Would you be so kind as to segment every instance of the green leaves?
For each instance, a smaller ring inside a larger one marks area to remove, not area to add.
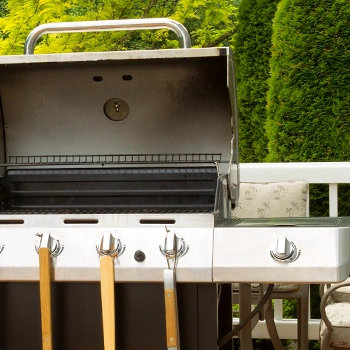
[[[74,0],[69,2],[54,0],[8,0],[6,17],[0,18],[0,31],[2,38],[0,36],[0,54],[22,54],[25,40],[30,31],[40,24],[52,22],[98,20],[155,17],[170,17],[184,24],[192,35],[193,46],[208,46],[213,43],[218,46],[229,43],[234,32],[236,8],[231,1],[227,0],[138,0],[134,1],[120,0]],[[167,30],[159,31],[107,32],[78,34],[67,34],[45,35],[38,43],[35,49],[35,53],[124,50],[128,49],[173,48],[179,46],[175,35]]]

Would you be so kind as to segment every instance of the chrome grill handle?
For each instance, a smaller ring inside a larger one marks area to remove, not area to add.
[[[174,20],[167,18],[147,18],[145,19],[135,19],[113,20],[91,21],[69,22],[48,23],[40,25],[31,31],[27,37],[25,44],[24,53],[27,55],[34,54],[34,48],[36,43],[41,36],[45,34],[59,33],[90,32],[124,30],[138,30],[161,29],[169,29],[177,34],[181,48],[191,48],[191,41],[190,36],[186,28],[180,23]]]

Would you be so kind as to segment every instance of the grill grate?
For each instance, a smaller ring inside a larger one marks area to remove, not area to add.
[[[216,163],[221,162],[222,153],[170,153],[168,154],[128,154],[106,155],[51,155],[29,156],[9,156],[9,163],[1,165],[6,166],[14,165],[19,166],[34,166],[61,165],[75,165],[118,164],[157,164],[192,163]]]
[[[237,218],[229,218],[227,219],[216,219],[215,222],[215,227],[234,227],[242,220]]]
[[[212,210],[151,210],[51,210],[47,209],[35,210],[22,209],[18,210],[0,210],[0,215],[36,215],[36,214],[40,215],[61,214],[199,214],[212,213]]]

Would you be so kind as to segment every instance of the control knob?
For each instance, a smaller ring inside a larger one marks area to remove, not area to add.
[[[285,235],[280,235],[276,241],[272,244],[270,251],[270,253],[273,259],[279,262],[289,263],[294,261],[297,260],[300,255],[301,251],[297,249],[296,245],[291,241],[288,240]]]

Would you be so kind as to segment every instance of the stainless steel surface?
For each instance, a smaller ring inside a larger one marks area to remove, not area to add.
[[[237,149],[230,149],[236,145],[236,108],[233,87],[228,78],[233,69],[232,54],[228,48],[194,49],[121,52],[98,54],[94,53],[0,57],[0,78],[7,158],[5,163],[10,167],[21,166],[69,166],[76,165],[101,167],[106,164],[120,166],[129,162],[142,163],[164,161],[168,164],[171,157],[176,163],[189,162],[217,162],[221,175],[230,173],[232,186],[237,179]],[[103,106],[112,95],[127,101],[130,108],[129,116],[120,123],[113,122],[106,118]],[[26,106],[25,110],[18,105],[18,100]],[[103,77],[102,81],[96,81],[95,76]],[[132,80],[122,80],[127,74]],[[152,89],[148,84],[152,80]],[[161,153],[158,159],[153,157]]]
[[[39,254],[39,249],[42,248],[49,248],[51,258],[56,257],[61,254],[64,248],[64,245],[60,243],[59,239],[53,236],[49,233],[44,233],[40,234],[38,233],[35,235],[40,238],[36,241],[35,248],[38,254]]]
[[[72,22],[49,23],[40,25],[31,31],[26,40],[24,54],[33,54],[35,45],[37,41],[42,35],[52,33],[89,32],[119,30],[130,30],[153,29],[161,29],[165,28],[174,31],[177,35],[179,39],[180,45],[183,48],[191,48],[191,40],[186,28],[180,23],[168,18],[148,18],[146,19],[136,19],[114,20],[94,21]]]
[[[37,239],[36,232],[46,232],[64,242],[65,247],[59,257],[53,259],[54,281],[99,281],[99,264],[96,252],[96,243],[106,233],[118,238],[128,248],[115,262],[116,282],[163,282],[163,271],[168,268],[167,259],[159,252],[159,245],[163,246],[167,227],[192,248],[177,261],[177,281],[194,283],[199,282],[297,282],[301,283],[336,282],[345,279],[349,274],[349,253],[350,248],[349,229],[345,227],[214,227],[214,216],[210,214],[170,214],[86,214],[6,215],[0,217],[10,219],[9,223],[0,225],[0,241],[5,247],[0,257],[0,280],[5,281],[38,281],[38,261],[34,246]],[[302,252],[297,260],[286,264],[274,260],[270,255],[271,245],[283,234]],[[134,255],[140,249],[147,257],[142,261],[136,261]],[[16,254],[19,241],[22,245],[21,254]]]
[[[343,280],[349,276],[349,259],[350,249],[349,228],[345,227],[251,227],[216,227],[214,231],[213,282],[228,282],[232,281],[241,282],[284,283],[284,282],[305,283],[338,282]],[[273,259],[270,253],[271,245],[282,235],[286,236],[301,252],[299,258],[289,263],[282,263]]]
[[[40,248],[49,248],[50,251],[51,249],[51,238],[49,233],[45,233],[41,234],[36,234],[39,238],[37,242],[36,247],[37,253]]]
[[[6,246],[0,257],[0,281],[38,281],[39,276],[37,255],[33,247],[36,239],[35,234],[39,232],[48,232],[61,240],[65,246],[64,250],[59,257],[52,260],[54,271],[53,281],[100,281],[99,262],[96,252],[96,243],[106,232],[117,238],[128,247],[123,254],[115,261],[115,279],[119,282],[163,282],[163,271],[168,268],[167,259],[159,252],[159,245],[164,244],[165,232],[165,225],[186,241],[191,247],[187,254],[178,259],[176,272],[178,282],[212,282],[212,267],[213,233],[214,219],[212,214],[160,214],[156,215],[148,214],[101,214],[81,215],[48,214],[44,215],[30,215],[12,216],[12,220],[22,219],[24,224],[0,225],[0,242]],[[144,261],[138,262],[133,258],[136,250],[142,250],[147,257]],[[16,254],[18,247],[18,242],[22,242],[24,248],[20,255]],[[79,223],[64,224],[65,222],[75,222]],[[88,221],[97,223],[82,223]],[[171,219],[174,223],[168,224]]]
[[[169,269],[165,269],[164,272],[164,289],[175,289],[175,285],[176,285],[175,279],[174,270]]]
[[[184,239],[179,237],[173,232],[165,227],[166,231],[166,235],[165,242],[163,248],[160,244],[159,248],[162,254],[166,257],[169,269],[175,270],[177,265],[178,259],[187,254],[190,247],[186,243]]]
[[[271,248],[270,253],[273,259],[279,262],[285,263],[289,263],[293,262],[298,259],[301,253],[301,251],[297,249],[296,245],[293,242],[289,241],[285,235],[280,235],[277,239],[272,245]]]
[[[96,245],[96,249],[100,257],[104,255],[108,255],[114,257],[112,258],[117,258],[121,256],[124,252],[126,248],[126,246],[121,243],[120,239],[116,238],[110,233],[106,233],[102,236],[101,240],[98,241]]]

